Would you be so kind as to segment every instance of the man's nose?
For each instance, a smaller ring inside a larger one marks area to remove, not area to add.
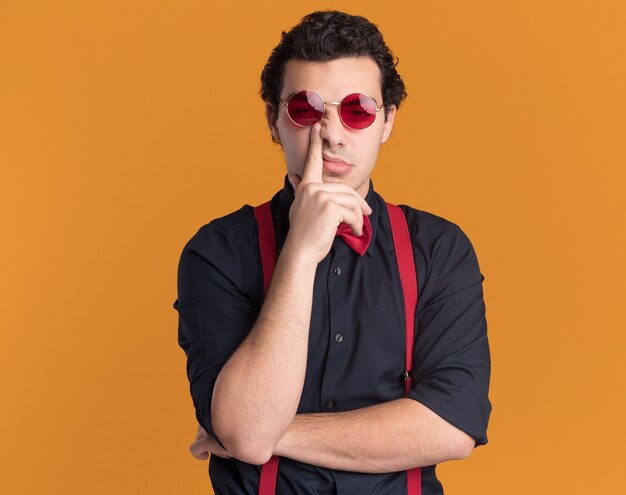
[[[345,144],[346,135],[345,134],[345,128],[339,116],[338,109],[339,111],[338,105],[326,103],[325,113],[320,121],[321,128],[320,133],[321,137],[326,141],[331,149]]]

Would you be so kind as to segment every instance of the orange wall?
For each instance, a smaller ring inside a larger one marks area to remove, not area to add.
[[[0,8],[0,218],[2,229],[0,287],[0,444],[0,492],[10,494],[209,494],[206,464],[192,459],[186,449],[196,430],[185,372],[184,354],[176,342],[176,268],[181,248],[201,225],[246,203],[259,204],[281,186],[284,165],[265,128],[262,104],[257,94],[260,69],[281,33],[311,9],[334,7],[365,15],[379,25],[397,56],[409,93],[390,142],[385,145],[374,175],[375,186],[390,201],[410,204],[457,222],[475,244],[483,274],[493,360],[491,441],[466,460],[440,467],[447,494],[614,493],[622,479],[624,396],[625,201],[623,194],[626,160],[626,4],[623,0],[394,2],[354,1],[249,3],[194,1],[5,1]]]

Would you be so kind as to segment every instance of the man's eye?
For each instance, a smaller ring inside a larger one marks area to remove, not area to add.
[[[314,109],[308,108],[296,108],[290,111],[293,114],[299,114],[303,115],[315,113]]]

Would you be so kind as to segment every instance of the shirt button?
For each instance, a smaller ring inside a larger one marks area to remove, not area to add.
[[[327,410],[331,410],[335,408],[335,402],[332,400],[330,400],[326,402],[325,406]]]
[[[341,269],[339,267],[335,267],[333,270],[334,275],[338,277],[341,275]]]
[[[338,343],[342,342],[343,338],[343,335],[339,333],[338,333],[334,336],[334,340]]]

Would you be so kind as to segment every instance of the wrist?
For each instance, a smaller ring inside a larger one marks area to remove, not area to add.
[[[313,253],[300,243],[298,241],[294,236],[288,234],[284,244],[280,255],[280,259],[287,263],[299,272],[311,270],[315,271],[319,262],[316,258]]]
[[[294,419],[274,448],[273,455],[292,458],[294,454],[295,443],[295,439],[294,430],[295,424],[298,419],[298,414],[294,418]]]

